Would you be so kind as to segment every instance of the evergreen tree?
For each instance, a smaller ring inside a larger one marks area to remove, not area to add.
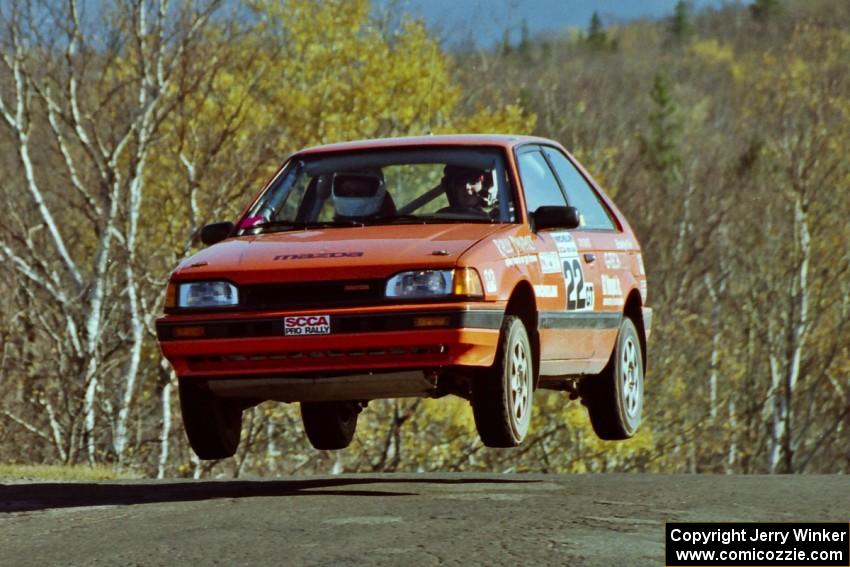
[[[605,31],[597,12],[594,12],[589,25],[586,38],[585,40],[588,45],[595,50],[603,51],[612,49],[612,44],[609,39],[606,31]]]
[[[503,35],[500,47],[500,51],[503,56],[507,56],[511,54],[513,49],[512,48],[510,37],[510,32],[507,28],[503,31]]]
[[[780,13],[782,9],[782,4],[781,0],[755,0],[750,6],[751,13],[754,19],[762,23],[765,23]]]
[[[671,38],[676,42],[683,42],[690,38],[694,33],[694,29],[691,14],[691,6],[689,1],[683,0],[679,0],[675,6],[673,15],[669,19],[667,28]]]
[[[531,48],[530,33],[527,22],[527,20],[523,19],[521,24],[520,37],[520,42],[518,46],[518,51],[521,56],[528,58],[530,55]]]
[[[680,150],[682,139],[682,126],[679,109],[673,97],[671,81],[666,71],[662,70],[656,73],[650,95],[653,105],[653,109],[649,115],[649,131],[642,141],[643,156],[649,169],[659,174],[662,180],[668,183],[680,181],[683,158]]]

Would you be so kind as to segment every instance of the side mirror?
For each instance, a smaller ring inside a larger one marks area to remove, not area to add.
[[[574,229],[580,227],[580,216],[578,211],[575,207],[565,206],[542,206],[532,213],[532,218],[535,231],[551,228]]]
[[[232,231],[234,226],[232,222],[220,222],[207,225],[202,228],[200,236],[203,243],[207,245],[211,245],[226,239]]]

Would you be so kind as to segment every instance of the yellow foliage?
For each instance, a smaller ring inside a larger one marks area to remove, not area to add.
[[[718,65],[729,65],[733,63],[735,59],[735,54],[731,46],[721,44],[715,39],[706,39],[702,40],[696,40],[691,43],[690,48],[691,53],[707,63]]]
[[[615,198],[617,193],[618,185],[616,181],[611,179],[611,175],[618,171],[620,167],[620,161],[622,153],[620,148],[611,146],[595,148],[574,148],[573,153],[575,158],[586,167],[593,168],[589,172],[597,183],[610,197]]]
[[[151,226],[147,240],[153,247],[162,247],[165,241],[185,238],[185,220],[189,215],[188,178],[181,156],[201,159],[224,136],[226,145],[216,159],[204,164],[196,203],[201,222],[209,220],[209,211],[223,208],[212,196],[223,194],[222,182],[247,181],[239,176],[250,175],[248,185],[257,188],[291,151],[314,145],[356,139],[426,134],[430,132],[477,132],[530,133],[536,120],[517,103],[498,108],[481,107],[469,117],[459,111],[460,89],[451,77],[452,62],[419,21],[404,19],[396,31],[388,35],[371,21],[369,0],[294,0],[283,3],[272,0],[258,0],[249,4],[257,19],[256,28],[223,45],[217,29],[210,29],[204,37],[219,66],[208,87],[189,91],[184,112],[162,126],[157,152],[149,158],[145,215],[178,220],[164,231],[161,226]],[[250,196],[244,194],[238,202],[228,201],[225,214],[233,216]],[[262,148],[267,154],[265,158],[257,152]]]
[[[438,129],[439,133],[459,132],[478,133],[531,134],[536,124],[536,115],[526,112],[518,102],[495,110],[488,107],[479,107],[474,114],[468,117],[459,119],[456,124],[446,128]]]
[[[138,478],[138,475],[106,465],[87,466],[35,465],[0,464],[0,479],[31,480],[74,481],[95,481]]]

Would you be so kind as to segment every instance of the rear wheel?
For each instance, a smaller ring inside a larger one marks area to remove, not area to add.
[[[624,318],[620,328],[615,349],[608,364],[600,375],[587,379],[582,386],[582,393],[594,431],[601,440],[621,440],[630,438],[635,434],[641,422],[644,390],[644,369],[639,336],[634,324],[629,318]]]
[[[314,448],[322,450],[334,450],[343,449],[349,446],[356,430],[357,421],[361,408],[356,402],[345,402],[333,401],[331,402],[301,402],[300,406],[302,419],[306,435]]]
[[[180,404],[184,427],[191,446],[199,458],[207,460],[221,459],[233,456],[238,448],[240,438],[242,419],[242,408],[237,402],[217,397],[212,392],[180,379],[179,384]]]
[[[515,316],[506,316],[502,326],[499,347],[494,364],[486,375],[478,377],[473,384],[472,400],[473,412],[477,429],[482,442],[488,447],[516,447],[523,441],[528,431],[531,417],[534,373],[532,351],[526,328],[521,319]]]

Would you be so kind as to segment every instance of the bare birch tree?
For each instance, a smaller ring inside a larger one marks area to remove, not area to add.
[[[120,2],[110,12],[84,20],[76,0],[70,0],[63,6],[14,2],[3,11],[3,73],[13,87],[0,95],[0,119],[15,147],[19,173],[12,183],[29,197],[19,214],[19,231],[6,227],[0,238],[0,258],[37,305],[33,316],[40,332],[54,339],[57,361],[42,378],[49,385],[35,401],[50,417],[51,439],[62,460],[75,462],[77,447],[70,439],[82,439],[88,462],[102,461],[107,452],[121,465],[128,445],[128,426],[138,382],[142,351],[150,323],[152,298],[143,278],[145,259],[139,258],[139,226],[150,157],[161,127],[200,77],[185,77],[183,64],[200,39],[218,0],[199,5],[170,6],[168,0]],[[69,405],[69,412],[60,420],[54,406],[59,401]],[[97,429],[98,419],[106,419],[111,427]],[[22,230],[26,227],[41,227],[44,231]]]

